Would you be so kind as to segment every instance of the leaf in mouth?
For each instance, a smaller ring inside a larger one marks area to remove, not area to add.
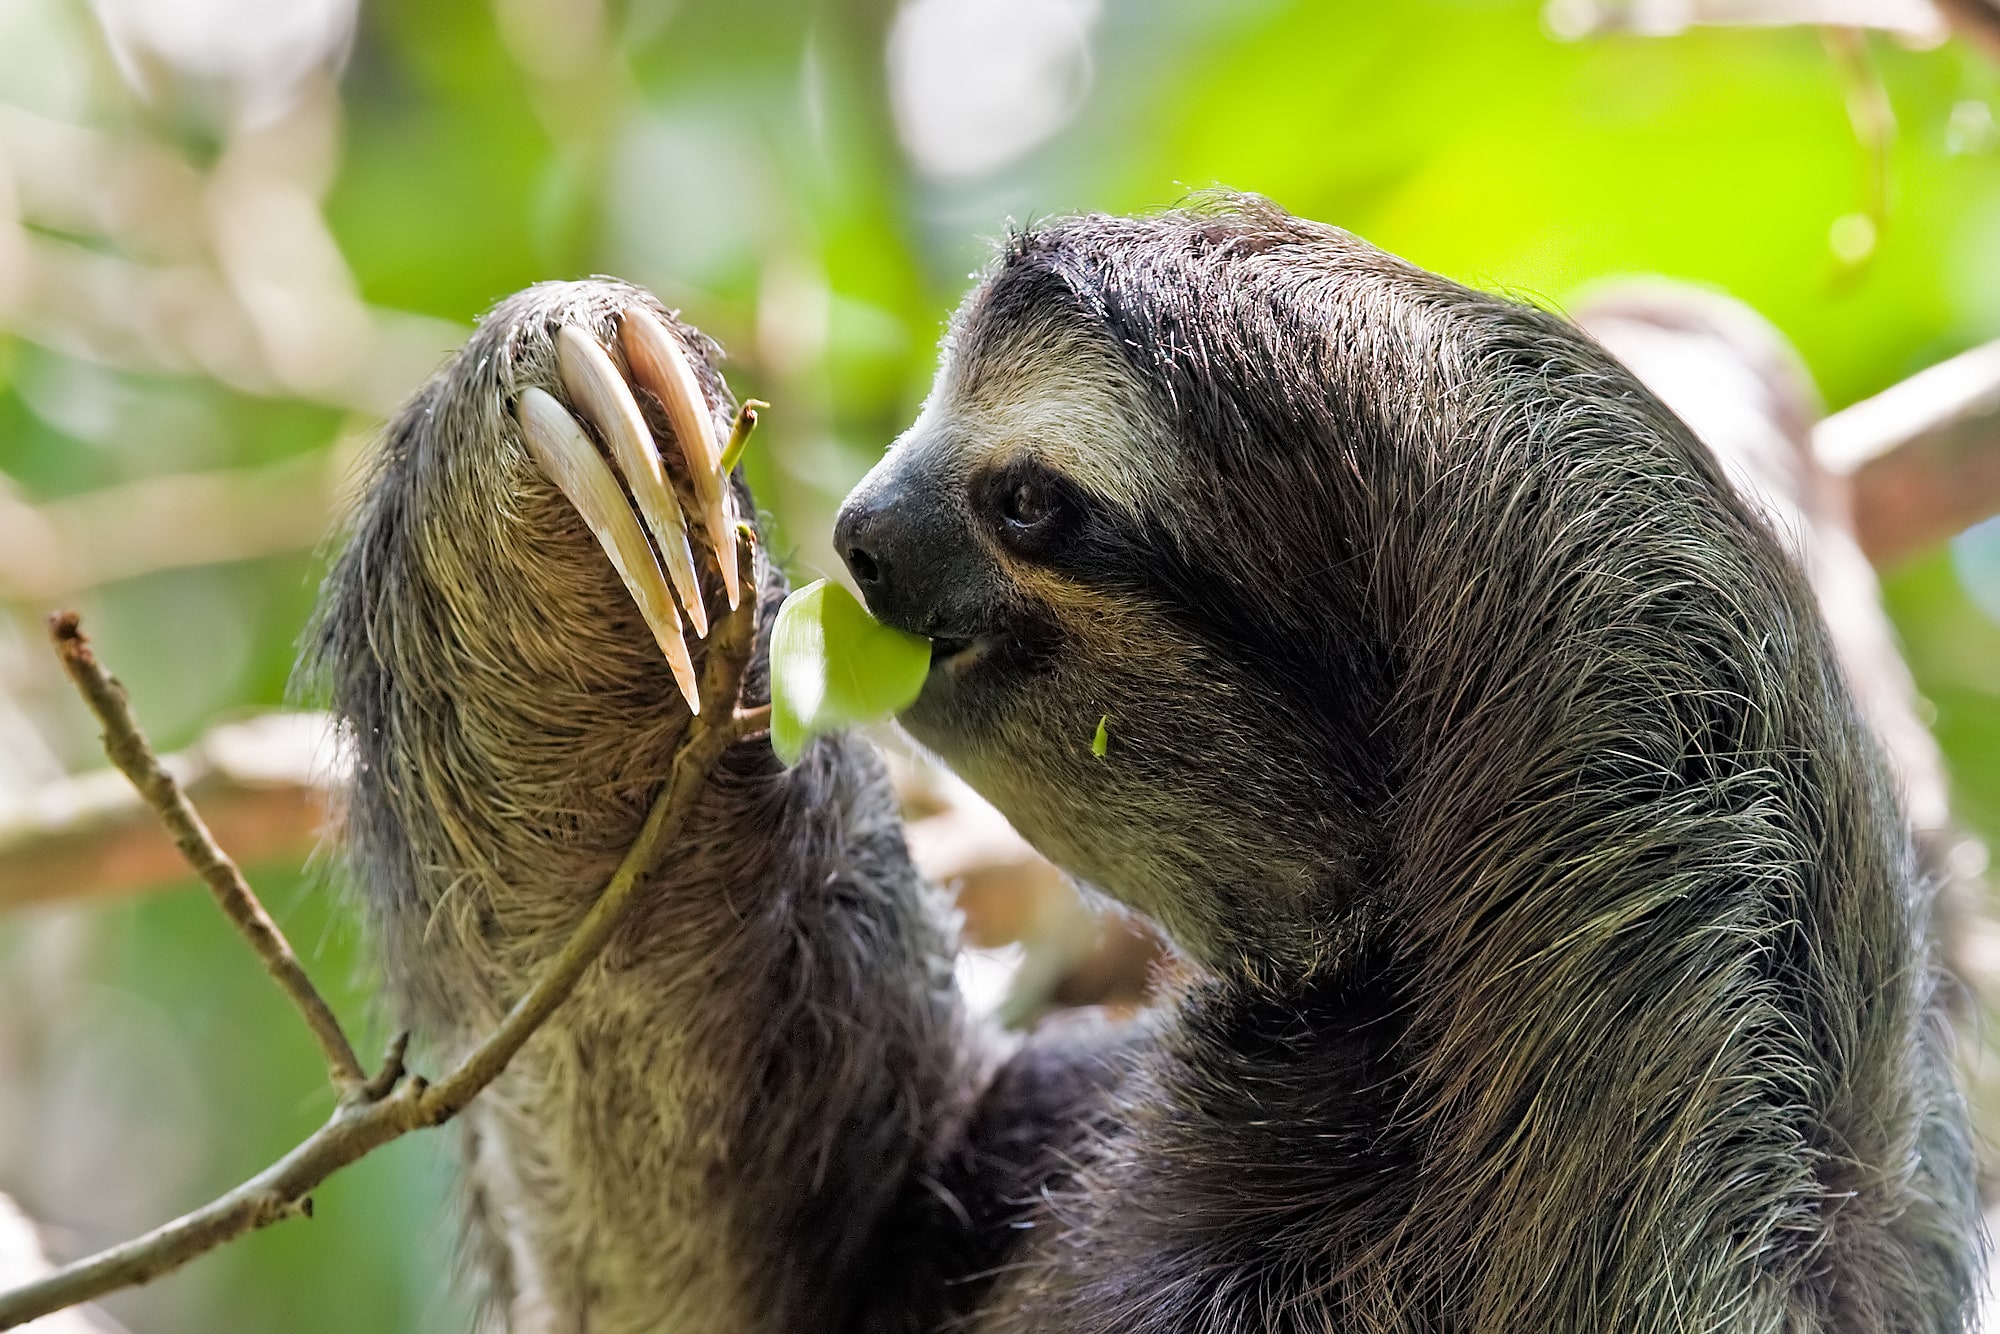
[[[822,579],[792,592],[781,607],[773,629],[771,649],[772,709],[771,738],[775,750],[787,764],[797,762],[808,738],[846,726],[883,719],[908,706],[919,695],[931,663],[930,641],[877,623],[844,587]]]

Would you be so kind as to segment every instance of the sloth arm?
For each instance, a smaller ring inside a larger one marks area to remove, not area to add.
[[[1019,1207],[1058,1166],[1062,1144],[1113,1078],[1107,1034],[1071,1026],[1016,1046],[966,1015],[953,985],[950,906],[913,869],[881,762],[862,741],[832,736],[785,770],[760,737],[729,751],[598,966],[463,1117],[469,1255],[490,1319],[515,1332],[929,1328],[977,1299],[977,1275],[1004,1258]],[[513,407],[531,386],[563,399],[556,331],[572,325],[617,356],[619,322],[640,306],[676,333],[719,425],[733,406],[700,341],[637,289],[603,281],[544,285],[510,298],[388,428],[346,544],[328,578],[309,654],[355,754],[342,814],[345,846],[390,992],[434,1064],[453,1059],[486,1033],[560,947],[637,832],[688,719],[671,671],[610,563],[526,446]],[[744,703],[766,700],[768,631],[785,585],[758,548],[759,640]],[[671,439],[668,413],[637,395],[654,436]],[[710,561],[705,601],[720,616],[724,597]],[[755,512],[739,480],[735,512]]]

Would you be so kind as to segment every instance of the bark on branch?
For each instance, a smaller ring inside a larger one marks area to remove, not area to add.
[[[187,868],[150,808],[121,775],[108,767],[51,782],[13,802],[0,802],[0,915],[14,908],[162,888],[186,879]],[[315,713],[275,713],[217,725],[187,749],[160,759],[201,812],[216,841],[247,867],[284,859],[294,865],[315,846],[328,814],[328,787],[339,779],[330,720]]]

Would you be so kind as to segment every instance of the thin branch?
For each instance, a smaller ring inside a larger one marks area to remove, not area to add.
[[[721,455],[720,470],[725,477],[732,473],[747,448],[750,436],[758,423],[760,410],[769,409],[770,403],[752,398],[743,401],[740,406],[729,437]]]
[[[142,732],[123,686],[103,668],[90,648],[74,611],[50,617],[50,633],[65,670],[103,727],[105,753],[140,792],[170,832],[183,857],[211,888],[218,905],[251,945],[270,974],[300,1012],[324,1053],[335,1088],[344,1094],[364,1083],[367,1077],[336,1017],[309,979],[288,941],[255,895],[235,862],[221,849],[172,774],[162,764]]]
[[[769,732],[772,709],[770,703],[747,710],[739,710],[735,715],[733,721],[734,734],[739,739],[745,739]]]
[[[0,1329],[7,1329],[119,1289],[149,1282],[235,1237],[301,1213],[309,1192],[335,1171],[424,1123],[421,1080],[405,1080],[388,1096],[373,1102],[342,1103],[327,1123],[272,1166],[207,1205],[135,1239],[66,1266],[42,1278],[0,1294]]]
[[[405,1133],[448,1121],[488,1085],[571,992],[607,943],[653,865],[682,830],[713,766],[732,744],[767,724],[762,710],[734,711],[754,641],[755,598],[748,598],[710,634],[702,682],[703,711],[692,719],[665,784],[633,845],[555,959],[489,1035],[436,1084],[403,1073],[404,1036],[396,1039],[376,1077],[355,1082],[326,1124],[274,1164],[218,1199],[141,1237],[73,1263],[41,1279],[0,1294],[0,1331],[118,1289],[146,1283],[245,1233],[293,1216],[310,1215],[310,1192],[336,1171]],[[99,668],[78,680],[87,692],[102,688],[129,719],[122,690]],[[68,664],[72,652],[88,657],[71,617],[56,633]],[[741,550],[745,572],[755,573],[748,544]]]

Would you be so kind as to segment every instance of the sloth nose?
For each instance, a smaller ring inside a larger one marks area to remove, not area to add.
[[[910,563],[902,550],[905,526],[892,511],[896,507],[878,494],[878,488],[863,488],[848,497],[838,514],[834,529],[834,547],[846,564],[872,616],[900,628],[912,629],[906,620],[914,609],[900,605],[907,593],[904,567]]]
[[[877,514],[866,505],[858,505],[851,499],[842,508],[837,518],[834,531],[835,546],[864,595],[873,606],[886,586],[888,573],[886,559],[880,552],[880,527]]]
[[[886,625],[920,635],[953,634],[978,620],[977,607],[990,582],[962,507],[953,503],[947,489],[898,469],[877,467],[843,502],[834,526],[834,547],[847,565],[872,616]]]
[[[867,478],[842,504],[834,526],[834,547],[848,567],[871,614],[885,624],[914,633],[931,634],[941,619],[950,619],[948,604],[961,597],[967,574],[960,548],[965,544],[948,507],[939,505],[926,488],[911,487],[893,473]]]

